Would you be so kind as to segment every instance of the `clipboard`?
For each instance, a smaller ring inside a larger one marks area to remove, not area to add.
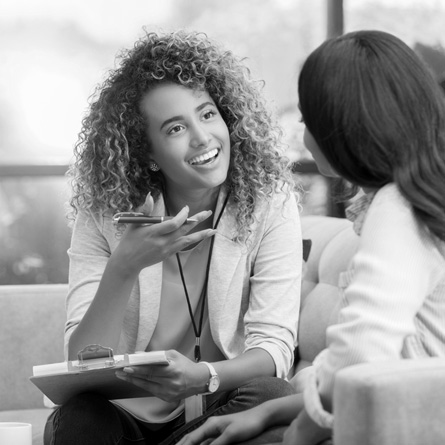
[[[151,393],[120,379],[115,375],[116,371],[128,366],[147,365],[164,366],[170,364],[164,351],[154,351],[120,355],[114,355],[112,349],[95,344],[88,346],[78,353],[78,360],[34,366],[30,381],[46,396],[56,405],[61,405],[74,396],[86,392],[92,392],[102,395],[110,400],[145,397],[153,397]]]

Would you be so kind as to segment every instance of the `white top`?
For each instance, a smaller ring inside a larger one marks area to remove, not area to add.
[[[195,336],[188,309],[187,302],[175,254],[163,261],[162,291],[159,316],[157,324],[149,344],[146,349],[153,351],[174,349],[194,361]],[[199,322],[202,302],[201,293],[205,280],[205,275],[210,245],[210,239],[206,239],[192,249],[179,254],[188,293],[197,329],[199,330]],[[155,397],[147,398],[113,401],[131,413],[140,420],[151,423],[164,423],[170,421],[182,413],[184,406],[184,401],[174,402],[167,402]],[[212,339],[208,318],[208,310],[206,304],[204,314],[201,336],[201,353],[204,360],[219,361],[225,359]]]
[[[410,205],[394,184],[388,184],[375,194],[367,195],[358,200],[348,212],[355,218],[354,227],[360,236],[358,249],[352,260],[351,268],[340,276],[339,286],[343,296],[338,322],[327,329],[327,348],[316,357],[314,364],[319,395],[332,401],[335,374],[341,369],[354,364],[402,358],[419,358],[433,356],[445,356],[445,244],[429,234],[416,218]],[[318,417],[310,414],[315,404],[308,403],[312,406],[307,410],[312,417]],[[306,394],[305,400],[310,400]]]
[[[175,254],[163,261],[162,292],[158,322],[146,350],[163,350],[174,349],[194,361],[195,333],[190,318],[184,289],[181,279]],[[211,239],[206,239],[192,249],[187,251],[179,252],[180,259],[196,326],[199,330],[199,321],[201,313],[202,301],[200,297],[204,284]],[[214,361],[224,360],[224,358],[213,341],[208,320],[208,303],[206,302],[202,326],[201,341],[201,354],[203,360]]]

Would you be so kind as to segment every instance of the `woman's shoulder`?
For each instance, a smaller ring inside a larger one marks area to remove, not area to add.
[[[378,199],[388,199],[396,201],[405,201],[398,187],[395,183],[391,182],[390,182],[376,191],[375,196],[376,197],[381,197]]]
[[[389,183],[378,190],[375,194],[369,206],[368,213],[372,215],[378,215],[380,219],[383,216],[390,218],[397,216],[405,219],[414,220],[415,216],[411,205],[407,199],[402,195],[397,185],[393,183]]]
[[[260,198],[255,208],[254,217],[254,221],[252,229],[260,236],[262,232],[280,228],[279,232],[283,231],[283,236],[288,236],[289,232],[300,233],[301,229],[300,224],[300,209],[298,203],[298,196],[294,190],[288,185],[283,185],[274,190],[270,195],[265,195]]]
[[[395,184],[388,184],[380,189],[375,195],[367,212],[361,235],[359,250],[370,252],[377,252],[386,258],[396,257],[395,261],[400,265],[413,264],[415,260],[421,262],[426,269],[426,273],[437,274],[442,277],[445,263],[445,244],[432,235],[417,217],[410,203],[402,194]]]
[[[110,232],[115,232],[115,227],[113,223],[112,216],[113,216],[110,212],[106,211],[89,209],[79,209],[75,217],[74,224],[74,230],[81,231],[89,231],[93,227],[100,231],[101,233]]]
[[[256,208],[256,214],[266,215],[267,214],[271,215],[281,214],[285,215],[289,213],[292,218],[295,214],[299,212],[298,204],[299,200],[298,192],[291,187],[291,185],[285,183],[281,183],[269,194],[262,195]]]
[[[436,242],[416,216],[412,206],[408,200],[402,194],[396,184],[390,183],[381,188],[376,192],[367,212],[363,228],[362,237],[366,236],[370,239],[381,236],[385,236],[393,245],[397,240],[403,244],[409,243],[414,249],[414,245],[423,246],[423,248],[431,248],[437,244]]]

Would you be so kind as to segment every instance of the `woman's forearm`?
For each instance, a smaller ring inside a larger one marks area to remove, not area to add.
[[[220,378],[220,390],[229,390],[241,386],[250,380],[259,377],[275,375],[275,365],[273,360],[268,352],[260,348],[256,348],[247,351],[236,358],[213,363],[213,365]]]
[[[111,257],[105,269],[95,297],[81,321],[70,337],[68,351],[70,360],[76,359],[78,351],[82,350],[86,346],[90,344],[99,344],[105,347],[116,349],[118,345],[126,307],[133,287],[138,275],[137,272],[130,272],[121,268],[118,261],[116,261]]]
[[[264,412],[263,417],[264,418],[266,427],[271,427],[279,425],[290,425],[304,407],[303,393],[293,395],[279,398],[267,401],[260,406],[262,411]]]

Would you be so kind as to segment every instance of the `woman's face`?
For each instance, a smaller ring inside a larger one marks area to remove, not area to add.
[[[317,165],[319,172],[324,176],[338,178],[339,174],[333,169],[320,149],[317,143],[312,135],[305,126],[303,140],[306,147],[311,153],[314,160]]]
[[[228,128],[213,100],[207,92],[194,90],[175,84],[164,84],[148,92],[141,101],[141,109],[148,122],[147,133],[151,148],[149,155],[151,161],[155,161],[163,173],[169,189],[212,189],[222,184],[226,180],[230,159],[230,140]]]

